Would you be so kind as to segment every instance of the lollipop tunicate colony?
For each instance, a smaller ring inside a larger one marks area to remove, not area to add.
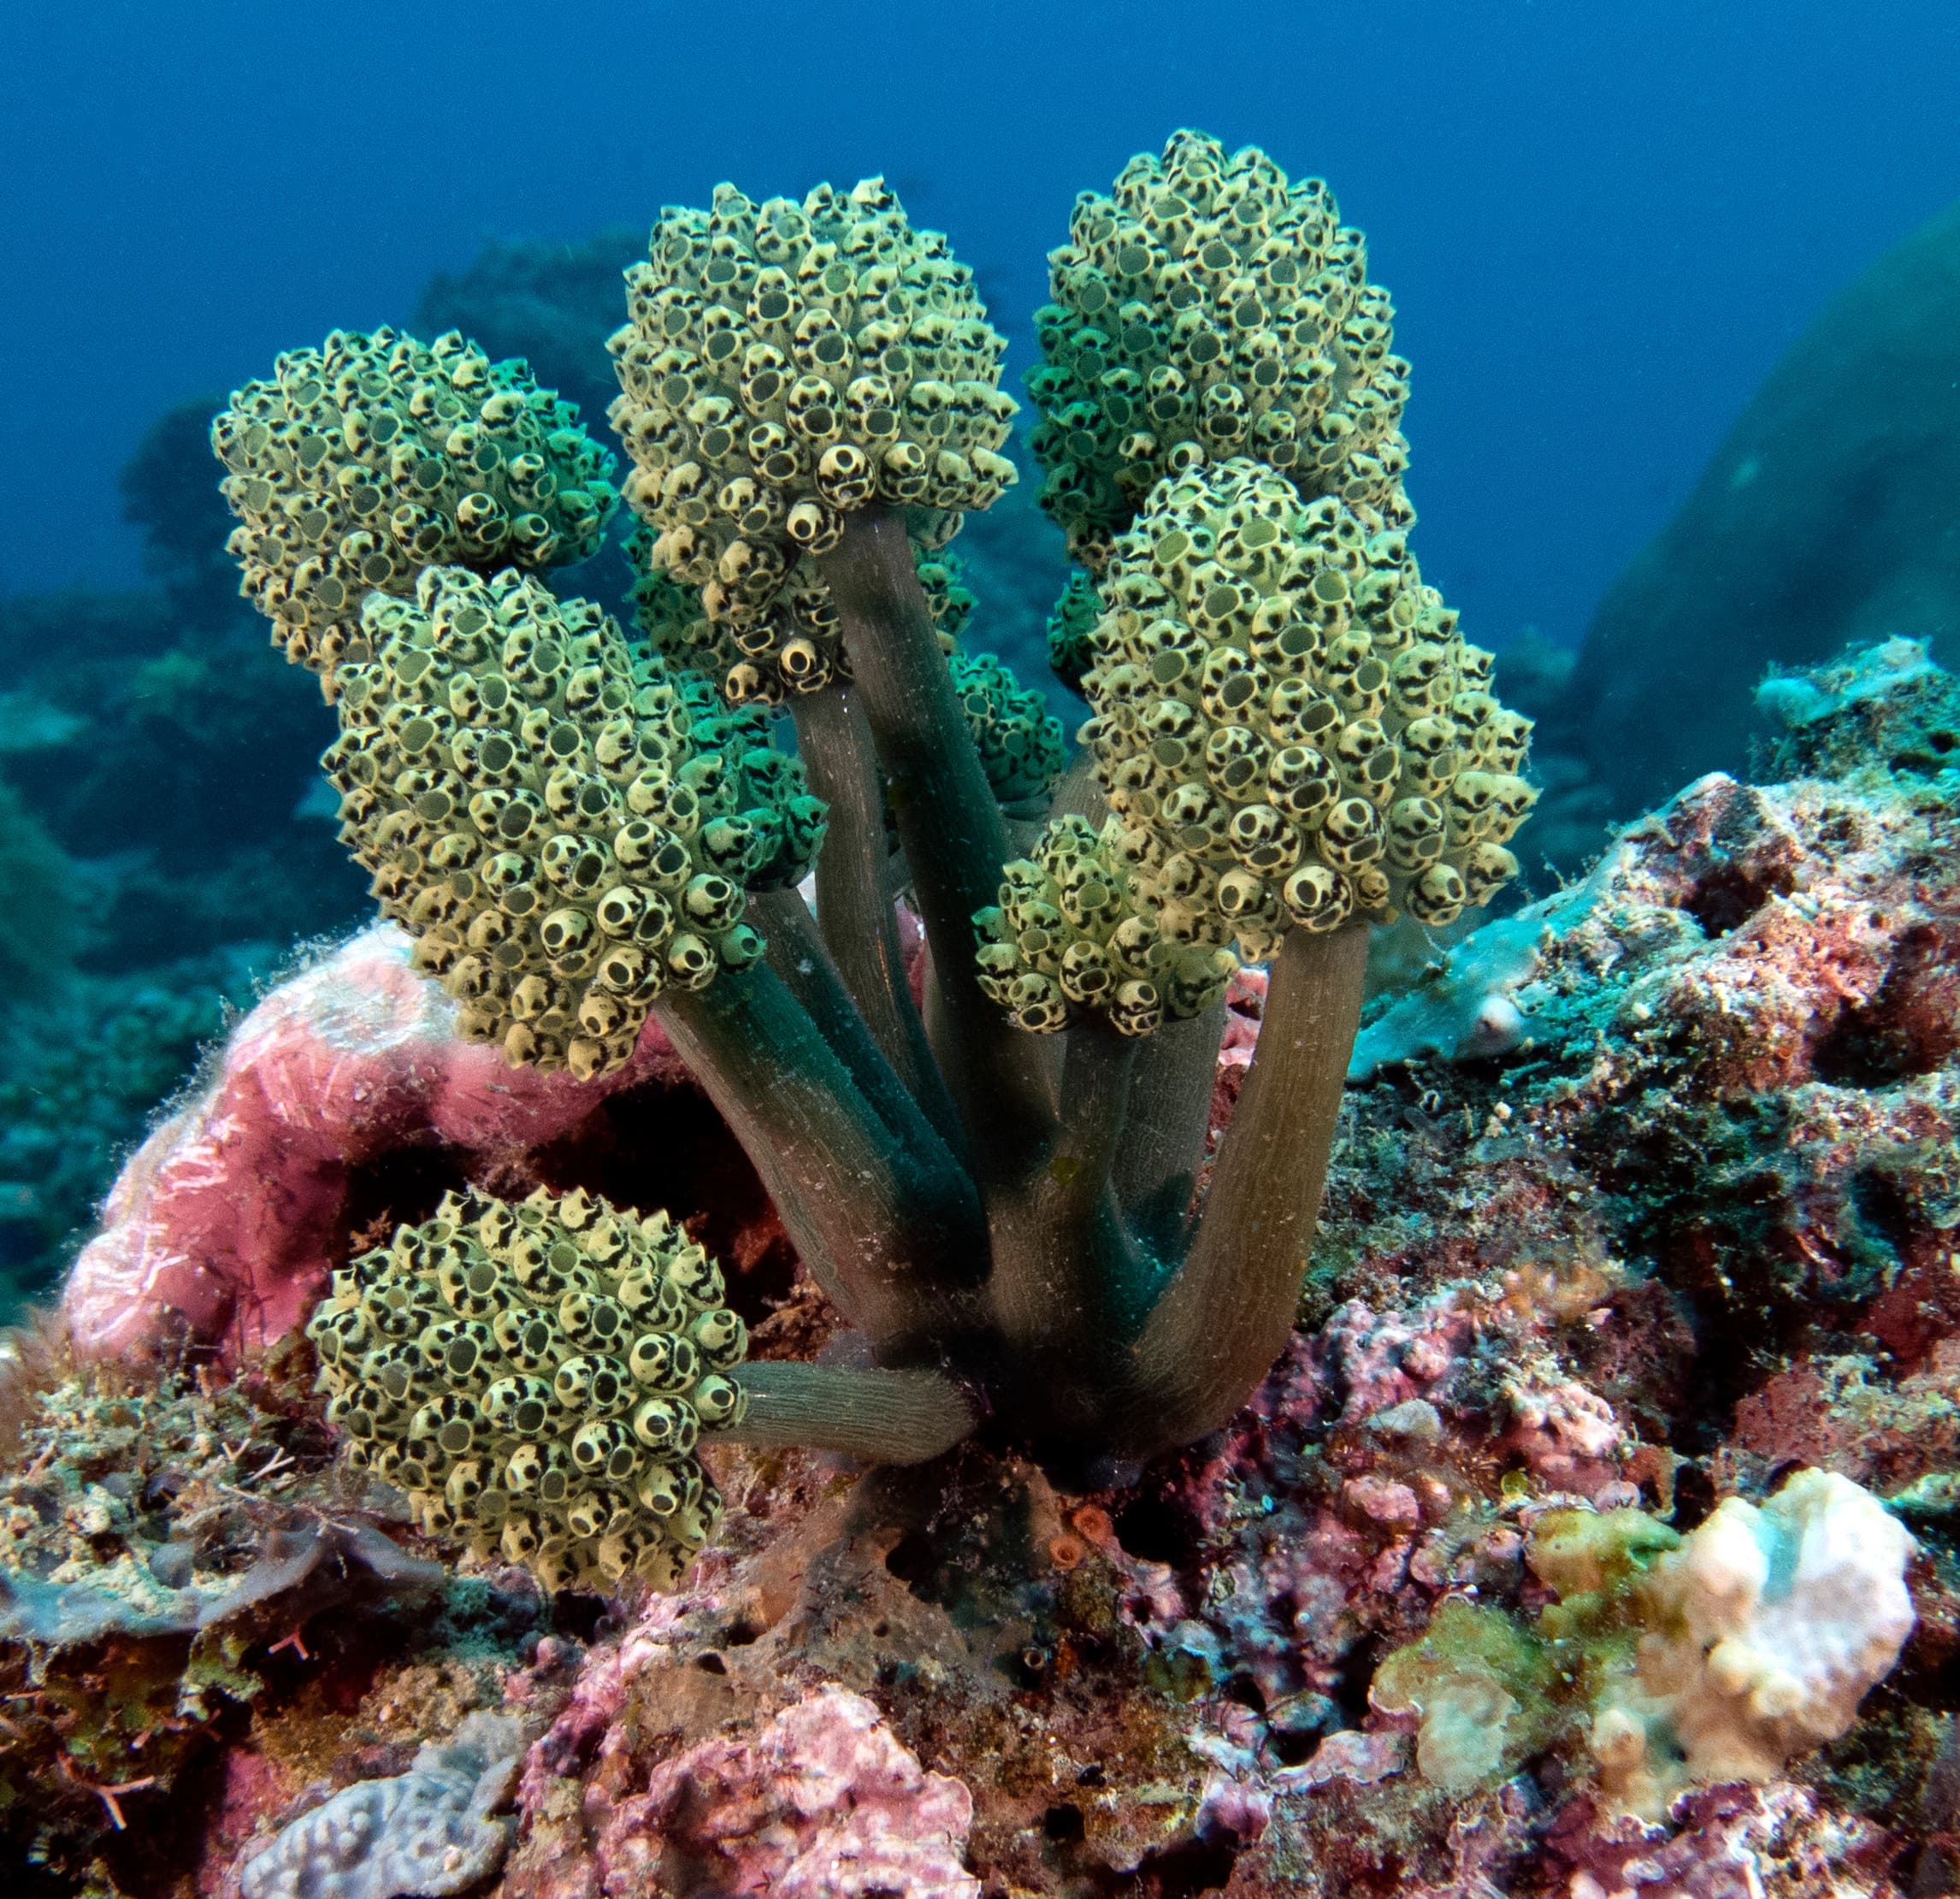
[[[419,573],[430,564],[532,570],[584,560],[596,551],[617,499],[609,483],[614,459],[589,439],[570,404],[536,386],[522,362],[495,363],[454,331],[428,345],[384,327],[370,334],[334,331],[322,346],[282,355],[270,380],[245,384],[213,422],[213,447],[227,470],[221,488],[240,522],[228,545],[242,569],[241,589],[274,623],[273,642],[320,676],[332,699],[339,665],[372,658],[361,608],[370,591],[412,597]]]
[[[635,464],[623,493],[653,535],[646,561],[697,596],[702,617],[722,632],[696,637],[737,701],[823,689],[840,670],[835,613],[809,558],[836,546],[847,513],[877,502],[904,508],[913,540],[930,551],[955,533],[963,510],[988,506],[1015,475],[1001,453],[1017,405],[997,387],[1002,340],[988,324],[971,275],[937,233],[914,231],[883,180],[868,180],[845,194],[821,185],[800,203],[781,198],[757,205],[730,185],[717,187],[710,211],[668,208],[653,230],[648,261],[628,273],[629,322],[610,340],[623,390],[610,415]]]
[[[1041,417],[1032,444],[1047,472],[1042,504],[1067,533],[1072,555],[1095,575],[1158,480],[1202,460],[1247,456],[1286,475],[1304,498],[1337,497],[1375,531],[1414,522],[1399,478],[1408,457],[1398,424],[1408,394],[1408,363],[1391,353],[1393,310],[1386,292],[1368,281],[1363,234],[1341,224],[1332,193],[1316,178],[1295,182],[1257,147],[1231,154],[1208,135],[1181,130],[1159,155],[1139,154],[1125,167],[1110,194],[1083,193],[1073,209],[1068,242],[1048,255],[1052,301],[1036,318],[1042,362],[1027,380]]]
[[[1102,579],[1093,664],[1083,681],[1095,713],[1083,729],[1113,816],[1091,851],[1079,821],[1053,823],[1032,859],[1007,867],[999,905],[976,918],[989,989],[1030,1029],[1060,1029],[1093,1006],[1131,1034],[1154,1028],[1153,1000],[1174,1017],[1195,1013],[1215,997],[1236,960],[1266,960],[1290,926],[1318,932],[1407,913],[1438,928],[1492,896],[1519,869],[1506,845],[1536,797],[1520,776],[1531,726],[1490,694],[1491,655],[1461,640],[1453,612],[1426,586],[1399,531],[1370,532],[1349,507],[1328,496],[1304,504],[1292,483],[1264,464],[1235,459],[1166,479],[1134,527],[1116,540]],[[1092,954],[1070,881],[1090,878],[1099,945],[1153,944],[1154,968],[1136,953]],[[1186,952],[1172,988],[1161,944]],[[1209,982],[1197,980],[1207,953],[1219,959]]]
[[[740,1424],[747,1400],[728,1372],[747,1355],[746,1325],[723,1301],[717,1265],[663,1213],[643,1218],[577,1190],[557,1198],[540,1189],[515,1206],[474,1192],[446,1195],[431,1219],[397,1229],[388,1246],[361,1254],[339,1272],[307,1327],[321,1360],[319,1387],[331,1395],[327,1418],[348,1436],[350,1462],[404,1489],[422,1529],[461,1533],[478,1551],[528,1566],[548,1590],[633,1574],[671,1589],[718,1522],[721,1499],[694,1452],[701,1429]]]
[[[794,759],[772,748],[760,713],[724,709],[709,687],[629,649],[615,623],[587,601],[561,602],[514,569],[486,581],[464,569],[427,569],[412,602],[374,596],[363,622],[376,657],[341,669],[340,736],[322,763],[341,797],[342,835],[373,878],[381,910],[416,937],[415,958],[459,1001],[458,1027],[466,1038],[500,1042],[511,1062],[597,1076],[624,1065],[652,1002],[670,986],[694,989],[758,959],[765,946],[744,918],[748,889],[795,882],[817,854],[824,818]]]

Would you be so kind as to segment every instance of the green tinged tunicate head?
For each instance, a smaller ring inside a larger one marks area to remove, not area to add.
[[[831,593],[813,558],[799,557],[765,618],[745,626],[709,617],[699,587],[688,585],[658,567],[652,556],[657,537],[642,523],[629,536],[629,554],[636,573],[633,591],[637,625],[653,647],[672,663],[712,681],[731,704],[781,705],[792,694],[818,692],[850,675]],[[975,605],[957,557],[914,546],[915,568],[943,651],[950,654]]]
[[[994,654],[955,654],[949,662],[953,681],[990,787],[1002,805],[1038,817],[1066,767],[1067,752],[1060,721],[1048,712],[1040,693],[1020,685],[1009,668]]]
[[[617,499],[609,485],[614,458],[587,437],[574,407],[535,385],[522,362],[494,363],[455,331],[427,345],[385,327],[370,335],[334,331],[322,346],[282,355],[271,380],[247,383],[212,423],[213,449],[228,469],[221,490],[240,522],[228,545],[243,568],[242,590],[274,622],[274,643],[319,675],[330,698],[338,665],[371,658],[361,622],[361,604],[370,592],[410,596],[419,572],[430,564],[536,569],[584,560],[596,551]]]
[[[496,1552],[529,1568],[547,1590],[635,1575],[670,1589],[719,1521],[720,1496],[693,1452],[700,1430],[741,1422],[747,1398],[728,1373],[747,1355],[745,1324],[726,1306],[719,1269],[664,1212],[643,1217],[576,1191],[557,1198],[540,1189],[514,1206],[475,1192],[447,1195],[432,1219],[397,1229],[389,1244],[352,1259],[309,1322],[331,1424],[346,1436],[348,1463],[404,1489],[423,1530],[465,1536],[481,1556]]]
[[[1202,133],[1177,132],[1159,156],[1140,154],[1125,166],[1109,196],[1087,192],[1077,200],[1067,243],[1049,254],[1052,300],[1036,317],[1042,361],[1027,378],[1040,417],[1031,445],[1048,473],[1042,503],[1068,534],[1072,554],[1095,573],[1159,479],[1206,460],[1247,455],[1286,474],[1304,498],[1337,496],[1374,530],[1408,527],[1414,518],[1400,487],[1407,448],[1396,429],[1408,392],[1408,364],[1390,353],[1392,308],[1385,292],[1368,283],[1363,234],[1340,223],[1332,195],[1319,179],[1294,182],[1256,147],[1231,153]]]
[[[1081,693],[1083,675],[1095,662],[1093,635],[1101,609],[1095,580],[1087,571],[1072,572],[1048,618],[1046,629],[1048,656],[1052,671],[1071,691]]]
[[[1288,926],[1325,932],[1355,919],[1389,922],[1402,911],[1437,927],[1489,900],[1519,868],[1505,845],[1536,797],[1520,774],[1532,727],[1491,696],[1491,655],[1461,640],[1455,615],[1422,581],[1401,533],[1378,529],[1332,496],[1305,503],[1287,477],[1255,461],[1231,459],[1165,479],[1131,529],[1118,539],[1101,583],[1095,664],[1083,682],[1095,713],[1080,735],[1093,750],[1141,909],[1174,942],[1233,942],[1249,962],[1266,959]]]
[[[1139,906],[1133,872],[1125,852],[1122,824],[1113,817],[1099,834],[1086,818],[1070,817],[1050,821],[1030,858],[1005,866],[998,905],[976,915],[981,987],[1024,1029],[1036,1033],[1060,1032],[1095,1012],[1126,1035],[1148,1035],[1165,1021],[1198,1015],[1220,997],[1237,961],[1222,942],[1169,938]]]
[[[413,602],[374,598],[363,622],[375,658],[341,669],[340,735],[322,762],[341,799],[342,838],[373,876],[381,910],[416,937],[414,957],[459,1002],[458,1029],[469,1040],[498,1041],[513,1063],[596,1076],[626,1063],[652,1003],[666,988],[697,988],[759,958],[763,941],[744,919],[747,890],[794,882],[814,858],[824,829],[824,805],[808,794],[797,761],[771,748],[762,714],[725,710],[705,684],[632,654],[616,624],[590,602],[558,602],[539,583],[508,569],[487,581],[462,568],[425,569]]]
[[[785,692],[816,691],[850,677],[829,592],[812,561],[804,559],[777,606],[772,625],[778,633],[794,621],[799,630],[794,639],[751,658],[735,630],[705,617],[696,593],[657,569],[644,569],[634,588],[637,622],[655,651],[700,679],[718,681],[725,698],[738,705],[780,703]],[[970,618],[975,604],[957,556],[914,550],[918,575],[984,770],[997,799],[1006,806],[1024,808],[1046,798],[1066,767],[1066,743],[1060,721],[1048,713],[1040,694],[1020,685],[1008,668],[993,655],[959,653],[956,636]],[[646,554],[645,529],[636,530],[636,552]]]
[[[998,386],[1003,340],[989,326],[971,276],[937,233],[915,231],[883,180],[868,180],[846,193],[818,186],[800,204],[781,198],[757,205],[730,185],[718,186],[710,211],[668,208],[652,233],[649,261],[628,273],[629,322],[610,340],[623,391],[610,416],[635,465],[624,487],[627,499],[655,534],[652,563],[699,593],[706,618],[746,636],[742,650],[760,674],[776,662],[793,688],[807,628],[778,610],[803,557],[836,546],[847,513],[880,501],[905,509],[915,540],[937,546],[956,531],[963,510],[989,506],[1015,475],[1000,452],[1017,405]]]

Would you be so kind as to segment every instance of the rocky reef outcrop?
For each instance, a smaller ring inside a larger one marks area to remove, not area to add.
[[[1960,1778],[1949,1688],[1960,1642],[1953,1456],[1960,1435],[1960,1306],[1953,1269],[1960,770],[1950,766],[1960,688],[1918,650],[1892,642],[1788,687],[1773,782],[1705,777],[1619,835],[1585,882],[1473,935],[1365,1025],[1294,1338],[1253,1401],[1222,1433],[1145,1470],[1072,1489],[985,1434],[933,1465],[870,1472],[824,1453],[709,1446],[724,1523],[676,1594],[542,1601],[519,1571],[381,1515],[367,1533],[463,1572],[422,1610],[293,1614],[243,1632],[235,1657],[263,1681],[182,1756],[178,1878],[227,1892],[298,1815],[403,1774],[474,1715],[508,1717],[524,1747],[505,1814],[469,1823],[509,1848],[486,1891],[572,1899],[622,1891],[1847,1894],[1947,1890]],[[604,1143],[605,1112],[526,1147],[514,1123],[502,1147],[411,1115],[375,1122],[421,1156],[420,1192],[488,1168],[568,1182],[580,1141]],[[765,1271],[730,1283],[764,1358],[810,1356],[836,1322],[812,1285]],[[133,1872],[102,1796],[133,1824],[150,1790],[103,1779],[68,1795],[62,1864],[86,1867],[75,1830],[100,1825],[105,1890],[174,1890]],[[67,1509],[66,1587],[127,1556],[113,1466],[98,1455]],[[1228,1119],[1264,1003],[1255,971],[1234,981],[1213,1118]],[[11,1637],[44,1710],[77,1660],[34,1638],[25,1588]],[[269,1439],[316,1471],[320,1443],[288,1422]],[[249,1575],[244,1506],[228,1565]]]

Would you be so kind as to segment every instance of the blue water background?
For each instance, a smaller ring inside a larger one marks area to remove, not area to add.
[[[0,91],[0,592],[135,581],[139,546],[121,519],[114,475],[163,406],[263,373],[281,347],[408,316],[432,269],[462,268],[490,235],[575,240],[735,179],[756,197],[878,170],[978,268],[1021,367],[1048,246],[1061,240],[1072,198],[1182,122],[1264,145],[1291,171],[1326,175],[1396,298],[1416,392],[1407,417],[1424,568],[1463,608],[1473,636],[1500,645],[1528,623],[1570,641],[1611,575],[1666,516],[1757,380],[1836,287],[1960,189],[1960,10],[1922,0],[1605,4],[1429,0],[1419,4],[884,6],[482,1],[469,7],[348,0],[320,6],[180,0],[169,7],[10,0]]]

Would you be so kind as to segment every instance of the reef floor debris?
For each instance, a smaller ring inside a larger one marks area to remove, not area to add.
[[[461,1576],[411,1607],[384,1660],[279,1654],[262,1689],[207,1731],[172,1870],[146,1880],[74,1835],[63,1865],[102,1854],[103,1892],[216,1891],[305,1810],[400,1774],[481,1713],[522,1725],[508,1850],[487,1890],[515,1899],[589,1899],[632,1890],[940,1894],[1909,1894],[1950,1889],[1960,1781],[1951,1684],[1960,1644],[1955,1115],[1960,1112],[1960,778],[1931,737],[1960,706],[1952,681],[1886,662],[1899,683],[1868,693],[1823,681],[1759,786],[1708,777],[1615,838],[1597,869],[1538,917],[1514,1046],[1402,1051],[1349,1087],[1317,1251],[1290,1344],[1250,1404],[1223,1432],[1119,1483],[1072,1491],[1009,1447],[977,1439],[932,1466],[872,1471],[813,1451],[704,1447],[727,1507],[719,1532],[676,1594],[540,1601],[513,1568],[383,1524],[411,1559],[442,1556]],[[750,1314],[759,1358],[837,1348],[835,1316],[801,1278]],[[1752,1757],[1654,1701],[1675,1649],[1706,1674],[1715,1707],[1747,1706]],[[73,1485],[80,1512],[76,1547],[100,1567],[121,1560],[113,1488],[98,1473]],[[1260,1003],[1255,979],[1237,982],[1213,1120],[1228,1116]],[[1769,1678],[1807,1655],[1838,1674],[1814,1705]],[[210,1404],[243,1402],[255,1377],[211,1365]],[[113,1837],[100,1796],[75,1793],[63,1811]],[[1812,1564],[1809,1525],[1851,1567]]]

